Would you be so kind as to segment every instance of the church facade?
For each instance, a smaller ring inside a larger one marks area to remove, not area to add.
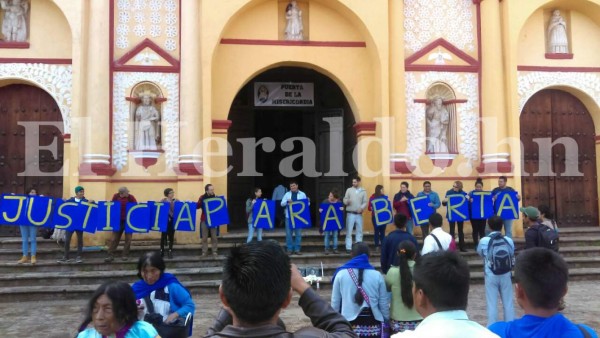
[[[483,179],[486,191],[496,187],[499,176],[508,176],[508,185],[519,191],[524,205],[550,205],[561,226],[598,226],[598,161],[596,154],[600,140],[600,50],[600,0],[561,1],[537,0],[297,0],[6,0],[0,11],[2,30],[0,45],[0,170],[0,188],[3,193],[23,193],[31,185],[43,194],[67,198],[78,185],[84,186],[88,199],[107,200],[123,185],[140,201],[163,199],[163,189],[172,187],[180,200],[197,200],[207,183],[213,184],[217,195],[226,195],[233,229],[245,229],[245,201],[258,186],[267,198],[275,187],[294,178],[313,201],[322,201],[334,187],[342,192],[358,174],[369,196],[379,184],[391,198],[405,180],[415,195],[427,180],[441,196],[459,179],[470,192],[477,177]],[[519,221],[512,232],[522,235]],[[372,226],[365,214],[366,229]],[[311,203],[315,216],[318,203]]]

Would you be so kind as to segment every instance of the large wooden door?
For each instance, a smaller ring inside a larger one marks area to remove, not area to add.
[[[585,107],[574,95],[558,90],[544,90],[535,94],[526,104],[520,116],[521,140],[523,144],[524,168],[525,173],[522,180],[523,205],[548,205],[554,212],[559,226],[598,226],[598,205],[595,142],[595,132],[593,120]],[[562,137],[570,138],[577,143],[577,150],[569,149],[562,145],[556,145],[552,149],[550,158],[545,158],[534,139],[550,138],[553,142]],[[569,175],[566,168],[575,168],[584,175]],[[554,174],[543,172],[549,166]]]
[[[40,150],[36,157],[26,158],[25,154],[26,136],[25,126],[19,125],[19,122],[62,122],[62,117],[59,109],[53,98],[46,92],[36,87],[22,84],[14,84],[0,88],[0,115],[1,119],[0,128],[0,193],[24,194],[29,187],[34,187],[39,194],[56,197],[62,197],[63,183],[63,137],[59,129],[54,126],[41,124],[39,128],[32,128],[37,138],[39,146],[47,146],[56,141],[57,147],[57,155],[47,150]],[[18,174],[25,172],[25,167],[33,168],[49,175],[45,176],[27,176]],[[0,236],[14,235],[17,227],[6,227],[0,226]]]

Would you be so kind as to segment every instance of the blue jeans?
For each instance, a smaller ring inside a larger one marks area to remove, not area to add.
[[[248,244],[252,240],[255,229],[251,221],[248,224],[248,233],[247,242]],[[258,241],[262,241],[262,228],[256,228],[257,238]]]
[[[338,236],[339,232],[337,231],[325,231],[324,234],[324,246],[325,250],[329,250],[329,249],[330,240],[334,241],[332,246],[333,250],[337,250],[338,246]]]
[[[356,214],[348,212],[346,217],[346,233],[345,246],[348,251],[352,249],[352,233],[355,223],[356,225],[356,242],[362,242],[363,234],[363,223],[362,214]]]
[[[406,230],[409,234],[413,234],[414,223],[412,219],[413,218],[408,218],[406,224]]]
[[[36,241],[37,227],[33,226],[20,226],[20,230],[22,239],[22,252],[23,256],[27,256],[29,249],[29,242],[31,242],[31,256],[36,256],[36,248],[37,244]]]
[[[511,273],[507,273],[502,275],[495,275],[490,272],[485,272],[485,280],[486,300],[487,306],[488,326],[498,321],[498,315],[497,311],[498,295],[499,293],[502,300],[504,315],[503,321],[510,321],[514,320],[513,289],[511,279]]]
[[[506,236],[512,239],[512,225],[514,220],[512,219],[508,219],[503,221],[505,233],[505,237]]]
[[[288,251],[293,252],[300,252],[301,248],[302,234],[302,228],[291,229],[290,219],[286,217],[285,221],[286,237],[286,246]],[[292,238],[294,234],[295,238]]]
[[[376,226],[375,221],[375,217],[373,214],[372,219],[372,220],[374,228],[374,242],[376,247],[378,247],[382,245],[385,237],[385,233],[387,225]]]

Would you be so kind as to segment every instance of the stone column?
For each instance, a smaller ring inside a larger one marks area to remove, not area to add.
[[[181,70],[180,75],[181,79],[180,98],[180,153],[178,167],[179,171],[188,175],[203,175],[203,165],[201,144],[202,112],[202,84],[201,80],[202,72],[200,30],[200,1],[181,1],[181,20]]]
[[[111,123],[109,114],[110,108],[110,56],[108,52],[110,41],[108,32],[109,28],[110,6],[109,2],[102,0],[89,0],[87,7],[87,29],[84,28],[87,44],[82,46],[84,50],[85,77],[81,108],[82,108],[79,133],[79,137],[83,145],[83,151],[80,168],[80,175],[101,175],[112,176],[116,170],[111,166],[110,151],[110,145],[111,135],[108,127]]]
[[[512,167],[509,148],[507,144],[499,145],[500,141],[508,137],[508,112],[505,84],[505,69],[503,59],[502,34],[502,27],[500,9],[500,2],[492,0],[485,1],[473,1],[480,6],[481,16],[481,68],[482,76],[481,87],[482,98],[480,103],[482,107],[482,123],[480,132],[482,136],[482,164],[477,168],[480,173],[503,173],[512,172]]]

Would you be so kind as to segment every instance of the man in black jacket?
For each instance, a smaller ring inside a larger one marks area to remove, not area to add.
[[[208,331],[206,337],[292,337],[296,336],[311,337],[357,337],[348,321],[338,313],[305,282],[296,266],[290,263],[289,257],[276,242],[270,241],[252,242],[233,248],[223,264],[223,278],[219,293],[223,306],[215,321]],[[299,304],[314,326],[303,328],[290,334],[279,319],[280,312],[290,304],[294,291],[300,296]]]
[[[385,238],[382,246],[380,259],[381,261],[381,269],[384,274],[387,274],[387,272],[392,265],[398,266],[398,262],[396,261],[398,249],[398,245],[403,241],[407,240],[412,242],[415,246],[415,248],[418,248],[418,244],[416,239],[413,235],[406,231],[407,217],[403,214],[397,213],[394,218],[394,223],[396,227],[396,230],[389,233]]]

